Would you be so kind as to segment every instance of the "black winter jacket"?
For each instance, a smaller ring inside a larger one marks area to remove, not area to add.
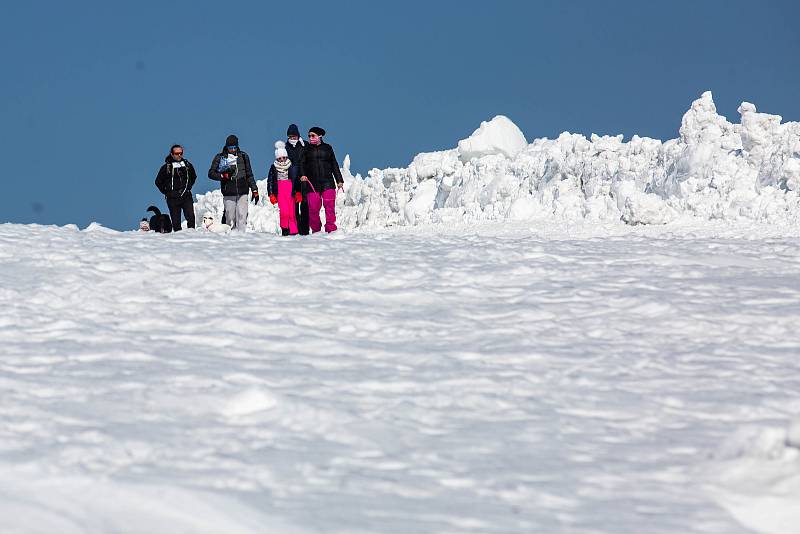
[[[298,140],[296,146],[292,146],[288,139],[285,141],[285,147],[289,159],[298,171],[298,180],[301,175],[299,172],[299,168],[303,153],[307,145],[302,143]],[[304,193],[311,190],[307,185],[298,183],[295,190]],[[307,143],[307,141],[303,141],[303,143]]]
[[[184,159],[180,162],[176,162],[169,154],[165,159],[165,164],[160,167],[155,180],[155,184],[160,191],[165,197],[175,199],[183,197],[187,192],[190,193],[192,188],[196,181],[197,177],[194,167],[188,160]],[[173,166],[173,163],[183,163],[183,166]]]
[[[299,166],[302,155],[307,145],[308,144],[303,144],[298,140],[296,146],[292,146],[288,139],[287,139],[285,143],[285,147],[289,159],[294,165]],[[307,143],[307,141],[303,141],[303,143]]]
[[[257,191],[257,187],[251,166],[249,155],[243,151],[238,151],[237,164],[231,169],[229,180],[223,180],[222,175],[219,171],[219,162],[223,157],[227,157],[228,153],[225,148],[221,153],[217,154],[212,161],[211,166],[208,172],[208,177],[213,180],[221,182],[221,191],[224,196],[233,196],[246,195],[250,191]]]
[[[267,190],[268,195],[278,195],[278,173],[273,163],[268,171]],[[292,195],[299,191],[301,191],[299,179],[298,166],[292,163],[288,170],[288,176],[292,183]]]
[[[334,189],[337,184],[342,184],[343,180],[337,159],[330,144],[322,142],[318,145],[307,144],[304,149],[300,159],[299,170],[300,176],[307,176],[317,193],[321,193],[328,189]]]

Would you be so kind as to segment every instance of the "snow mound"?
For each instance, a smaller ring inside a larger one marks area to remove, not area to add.
[[[745,526],[755,531],[769,534],[795,532],[800,522],[800,509],[797,505],[800,500],[800,419],[784,427],[761,428],[752,426],[742,428],[723,444],[709,474],[710,480],[708,487],[712,497]]]
[[[115,480],[111,477],[92,477],[84,475],[61,475],[30,467],[19,468],[3,464],[0,468],[3,477],[0,483],[0,531],[37,533],[54,532],[73,534],[89,532],[146,532],[154,534],[163,534],[179,532],[248,534],[254,532],[280,532],[299,534],[309,531],[264,513],[259,512],[238,502],[232,497],[166,483],[157,484],[137,483]]]
[[[407,168],[371,169],[365,178],[351,175],[348,156],[343,171],[346,193],[337,196],[337,223],[342,230],[366,227],[408,226],[433,223],[469,223],[485,221],[520,221],[540,219],[660,225],[686,218],[731,221],[745,220],[784,225],[800,225],[800,122],[783,123],[780,116],[757,112],[755,105],[744,101],[739,108],[741,122],[736,125],[717,113],[711,92],[704,92],[682,117],[678,138],[664,142],[635,135],[626,143],[621,135],[587,136],[565,132],[554,139],[540,138],[527,143],[520,129],[508,118],[500,115],[485,123],[454,149],[418,154]],[[252,208],[248,228],[258,231],[278,232],[278,208],[264,203]],[[221,217],[222,195],[216,191],[198,197],[198,217],[207,211]],[[260,194],[265,197],[266,182],[258,183]]]
[[[93,233],[116,233],[116,231],[112,229],[104,227],[102,224],[95,222],[91,222],[82,232]]]
[[[272,409],[278,404],[278,400],[267,392],[256,389],[250,389],[237,395],[226,403],[221,410],[224,415],[231,417],[246,415],[258,412]]]
[[[479,158],[487,155],[502,154],[511,159],[528,145],[523,133],[511,120],[504,116],[498,115],[488,122],[484,121],[480,126],[469,138],[459,141],[458,146],[459,158],[463,163],[473,158]]]

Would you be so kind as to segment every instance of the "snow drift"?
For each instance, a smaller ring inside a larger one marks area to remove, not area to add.
[[[773,223],[797,222],[800,208],[800,122],[781,123],[781,116],[759,113],[753,104],[745,102],[740,105],[741,124],[733,124],[717,113],[711,92],[704,92],[682,118],[679,137],[665,142],[635,135],[626,143],[622,135],[604,136],[563,133],[556,139],[535,139],[530,145],[514,123],[502,115],[482,124],[469,138],[459,141],[456,149],[418,154],[407,168],[372,169],[366,178],[351,175],[349,157],[343,162],[347,193],[337,198],[338,225],[346,230],[364,226],[379,227],[445,222],[467,222],[539,219],[609,221],[621,220],[629,224],[665,224],[682,217],[731,220],[741,219]],[[253,207],[248,225],[256,231],[277,230],[277,208],[267,205]],[[197,212],[221,213],[222,199],[218,190],[198,197]],[[267,183],[261,181],[258,186],[263,196]]]
[[[760,427],[751,425],[742,427],[724,443],[708,469],[708,488],[714,499],[744,525],[757,532],[768,534],[779,534],[797,532],[800,524],[800,509],[797,505],[800,500],[800,418],[785,427]]]

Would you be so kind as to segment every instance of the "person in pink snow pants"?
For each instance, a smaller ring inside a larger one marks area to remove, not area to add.
[[[270,167],[268,174],[267,191],[272,205],[278,204],[279,210],[281,231],[283,236],[298,234],[295,203],[302,202],[302,195],[300,191],[299,175],[297,166],[288,158],[288,154],[283,141],[276,141],[275,146],[275,160]]]
[[[325,231],[329,233],[337,229],[336,222],[335,203],[337,190],[343,191],[343,180],[337,159],[331,146],[323,141],[325,130],[316,126],[309,129],[308,136],[308,144],[303,152],[299,166],[300,181],[308,184],[311,191],[307,195],[307,199],[309,214],[309,226],[312,232],[319,232],[322,228],[320,216],[320,210],[324,205],[325,213]]]

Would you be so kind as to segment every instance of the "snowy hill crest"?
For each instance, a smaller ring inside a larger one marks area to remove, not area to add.
[[[635,135],[626,143],[621,135],[587,136],[565,132],[555,139],[540,138],[528,143],[519,128],[507,117],[496,116],[450,150],[418,154],[407,168],[372,169],[366,178],[350,175],[349,160],[343,171],[347,192],[337,200],[339,225],[345,229],[438,223],[546,219],[559,220],[622,221],[632,224],[665,224],[683,217],[735,220],[743,219],[773,223],[797,223],[800,216],[800,122],[783,123],[780,116],[757,112],[755,105],[744,101],[739,108],[741,123],[734,124],[718,114],[710,90],[694,101],[682,119],[678,138],[664,142]],[[277,226],[275,209],[258,206],[252,212],[250,226],[256,230],[273,231]],[[218,191],[198,196],[198,211],[218,211],[222,201]]]

